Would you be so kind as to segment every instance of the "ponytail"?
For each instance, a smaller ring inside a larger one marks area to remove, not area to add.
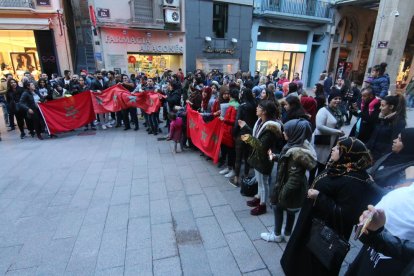
[[[372,70],[379,72],[379,75],[382,76],[384,75],[387,67],[387,63],[384,62],[378,65],[375,65]]]
[[[396,122],[399,120],[406,119],[406,102],[403,96],[399,94],[392,96],[386,96],[384,99],[384,101],[386,101],[388,105],[392,105],[394,106],[394,110],[392,111],[396,112],[395,121]]]

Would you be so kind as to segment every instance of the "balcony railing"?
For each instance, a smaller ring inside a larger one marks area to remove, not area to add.
[[[34,4],[32,0],[0,0],[0,7],[4,7],[21,8],[35,8]]]
[[[315,0],[254,0],[254,14],[262,14],[266,12],[274,12],[287,14],[308,16],[328,19],[332,17],[332,13],[330,8],[331,4],[327,1]]]

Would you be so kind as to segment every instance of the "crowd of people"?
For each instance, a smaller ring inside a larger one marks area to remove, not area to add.
[[[15,130],[15,119],[20,132],[20,138],[25,138],[25,124],[31,135],[43,139],[42,134],[47,128],[38,109],[38,103],[89,91],[96,93],[119,83],[132,93],[151,91],[163,94],[162,104],[157,111],[150,114],[131,108],[114,113],[98,114],[95,122],[85,126],[85,130],[98,128],[124,127],[125,132],[130,129],[139,130],[139,115],[148,134],[156,135],[162,132],[161,123],[165,122],[166,134],[164,139],[174,141],[174,153],[189,148],[197,151],[187,134],[186,107],[196,111],[208,122],[217,118],[223,121],[223,135],[219,162],[220,174],[229,179],[229,184],[238,187],[253,173],[258,187],[257,194],[245,203],[252,208],[249,214],[256,216],[266,213],[270,206],[274,214],[275,227],[273,231],[261,234],[262,239],[275,243],[288,242],[280,263],[287,275],[338,275],[340,264],[327,267],[307,244],[316,220],[320,220],[339,236],[348,240],[356,223],[365,223],[368,216],[372,222],[364,230],[361,239],[378,252],[391,255],[392,259],[382,262],[377,259],[371,270],[366,268],[370,258],[365,258],[362,250],[349,275],[374,275],[379,262],[384,269],[391,266],[394,271],[413,271],[413,257],[414,225],[413,216],[406,216],[404,222],[396,215],[399,211],[407,213],[414,207],[405,205],[413,199],[402,202],[400,198],[412,194],[413,188],[408,186],[413,181],[412,170],[414,163],[414,129],[406,127],[406,101],[403,95],[389,95],[389,82],[385,63],[372,67],[370,78],[366,79],[360,91],[357,83],[339,78],[333,79],[333,73],[322,72],[319,82],[314,85],[312,96],[307,93],[297,72],[292,80],[286,78],[287,73],[277,69],[269,76],[240,71],[233,75],[224,75],[215,69],[209,73],[197,70],[184,76],[181,70],[175,73],[168,69],[151,79],[144,74],[129,76],[103,70],[90,74],[83,70],[79,75],[73,75],[67,70],[62,77],[42,75],[36,83],[28,73],[20,82],[6,75],[5,100],[7,104],[9,131]],[[353,115],[357,118],[348,137],[342,129],[343,125],[351,125]],[[360,217],[369,204],[376,205],[379,201],[378,210],[372,206]],[[407,95],[412,95],[412,88],[409,84]],[[384,230],[384,211],[387,217]],[[402,194],[399,189],[410,191]],[[276,178],[271,176],[276,169]],[[393,211],[388,216],[388,208]],[[387,199],[387,204],[380,203]]]

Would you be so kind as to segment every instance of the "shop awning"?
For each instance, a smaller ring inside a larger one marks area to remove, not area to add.
[[[48,19],[38,18],[0,18],[0,29],[11,30],[11,29],[16,30],[49,30],[49,21]]]

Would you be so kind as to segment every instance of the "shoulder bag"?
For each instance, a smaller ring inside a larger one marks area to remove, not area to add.
[[[331,145],[331,135],[328,135],[320,134],[318,135],[314,135],[314,145]],[[332,113],[326,106],[325,108],[326,110],[332,114]]]
[[[309,240],[306,246],[309,250],[321,263],[325,268],[331,271],[336,269],[340,267],[347,254],[350,249],[350,245],[348,241],[343,237],[342,232],[342,219],[341,207],[335,208],[334,219],[334,223],[338,217],[339,224],[340,234],[336,233],[333,229],[326,225],[324,221],[313,217]],[[339,213],[337,215],[336,213],[337,208]],[[312,187],[312,189],[316,182],[315,181]]]

